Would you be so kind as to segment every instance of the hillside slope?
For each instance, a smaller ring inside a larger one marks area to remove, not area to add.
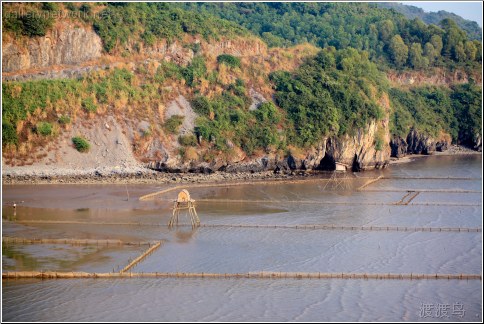
[[[419,18],[420,19],[427,24],[433,24],[439,26],[441,21],[448,18],[452,19],[461,29],[465,31],[471,40],[482,40],[482,28],[474,21],[467,20],[456,14],[443,10],[436,12],[426,12],[422,9],[411,5],[394,2],[380,2],[376,4],[379,8],[393,9],[402,14],[409,19]]]
[[[225,171],[230,172],[271,170],[289,172],[296,170],[333,169],[338,162],[355,171],[386,166],[396,145],[399,156],[406,153],[428,153],[444,149],[453,141],[480,147],[480,87],[481,77],[471,68],[476,62],[456,68],[457,77],[424,78],[425,73],[413,70],[381,72],[368,52],[350,48],[340,49],[329,47],[323,50],[307,43],[285,48],[272,47],[240,26],[171,5],[124,4],[114,5],[97,4],[88,10],[100,13],[103,20],[60,18],[50,22],[43,35],[27,35],[22,27],[5,32],[2,41],[3,70],[2,148],[4,171],[12,167],[37,170],[47,167],[75,170],[88,169],[99,173],[137,170],[144,165],[157,170],[201,172]],[[85,138],[91,146],[87,153],[78,152],[71,138],[78,136]],[[58,4],[57,10],[66,12],[83,8],[81,4]],[[24,4],[25,9],[40,12],[47,10],[40,4]],[[417,86],[399,80],[420,76]],[[125,30],[127,21],[138,21],[133,30]],[[440,72],[446,75],[447,68],[436,67]],[[7,6],[7,12],[19,8]],[[207,27],[210,33],[201,34]]]

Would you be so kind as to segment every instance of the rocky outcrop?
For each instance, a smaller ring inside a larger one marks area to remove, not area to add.
[[[2,72],[12,72],[30,69],[43,68],[55,65],[72,65],[95,59],[100,58],[102,53],[102,43],[100,38],[93,30],[87,29],[81,27],[73,28],[69,26],[59,25],[52,29],[46,36],[26,39],[26,44],[14,41],[2,43]]]
[[[336,163],[346,166],[347,170],[358,171],[383,168],[388,164],[390,156],[389,135],[383,135],[381,147],[377,149],[375,145],[378,136],[389,133],[381,131],[389,128],[386,120],[382,122],[371,122],[365,129],[361,129],[355,136],[332,137],[323,139],[319,144],[303,153],[284,156],[273,153],[267,154],[261,157],[250,159],[243,154],[234,154],[229,161],[222,161],[217,158],[210,162],[194,162],[184,163],[174,156],[167,156],[161,161],[149,163],[148,167],[156,170],[168,172],[198,172],[209,173],[217,171],[231,172],[252,172],[273,171],[277,173],[285,173],[304,172],[310,170],[335,170]]]
[[[181,126],[180,126],[178,135],[186,135],[193,134],[196,119],[198,116],[193,109],[190,104],[188,100],[183,95],[179,95],[178,97],[168,103],[164,115],[165,121],[170,118],[174,116],[183,116],[183,121]]]
[[[326,164],[320,164],[320,169],[333,169],[331,163],[332,159],[336,163],[344,165],[347,170],[359,171],[371,169],[377,169],[384,168],[388,163],[390,157],[389,136],[388,131],[379,131],[379,126],[373,121],[368,126],[366,130],[359,129],[357,134],[353,136],[345,135],[341,137],[328,139],[326,146],[325,159]],[[383,122],[383,129],[387,129],[387,123]],[[378,146],[376,141],[382,141]],[[384,138],[377,138],[380,136]]]
[[[228,54],[241,57],[248,56],[254,57],[252,56],[264,55],[267,51],[267,45],[259,39],[255,38],[239,38],[241,39],[226,40],[222,40],[218,42],[213,43],[209,43],[202,47],[205,52],[217,56],[223,54]]]
[[[476,134],[473,139],[474,145],[473,147],[476,151],[481,152],[482,152],[482,139],[480,134]]]
[[[451,144],[449,136],[441,136],[437,139],[431,136],[420,133],[414,129],[411,129],[405,140],[398,136],[396,136],[392,139],[390,143],[391,151],[391,156],[394,157],[399,158],[403,157],[407,154],[423,154],[428,155],[432,154],[437,151],[440,152],[446,151]]]
[[[195,54],[193,50],[178,41],[173,41],[172,43],[168,43],[166,40],[162,40],[151,47],[141,47],[143,45],[135,42],[136,48],[141,46],[138,50],[130,49],[130,51],[135,52],[153,57],[162,57],[164,60],[173,62],[177,64],[185,66],[192,61]]]
[[[436,142],[433,138],[428,135],[421,134],[414,129],[413,128],[407,136],[407,152],[411,154],[431,154],[436,151]]]
[[[250,111],[257,110],[257,109],[259,106],[261,104],[268,101],[267,100],[263,95],[255,90],[251,87],[249,90],[249,95],[252,101],[252,102],[249,108]]]
[[[217,42],[213,41],[208,43],[195,37],[194,39],[186,39],[182,42],[176,40],[172,42],[168,42],[164,40],[159,41],[152,46],[145,46],[137,41],[126,45],[125,50],[133,54],[140,54],[152,57],[162,57],[164,60],[173,62],[179,65],[185,66],[191,62],[195,54],[193,47],[198,46],[200,53],[211,55],[215,57],[222,54],[228,54],[240,57],[264,55],[267,51],[267,45],[257,38],[245,38],[225,39]],[[190,44],[193,46],[186,46]]]
[[[482,75],[477,72],[473,72],[469,73],[463,70],[447,71],[443,69],[435,68],[430,72],[416,71],[407,71],[403,72],[391,71],[387,73],[387,77],[392,84],[396,86],[423,86],[427,85],[442,86],[447,86],[455,84],[461,84],[469,82],[471,79],[478,84],[482,84]]]
[[[21,40],[8,40],[2,41],[2,57],[3,61],[2,70],[3,74],[2,81],[20,81],[46,79],[71,78],[78,78],[88,73],[115,67],[123,62],[101,63],[102,54],[102,42],[98,35],[92,30],[79,27],[65,26],[61,24],[52,29],[46,36],[33,38],[21,38]],[[179,65],[185,66],[191,62],[195,54],[191,47],[180,41],[167,42],[166,40],[161,40],[152,46],[145,46],[141,43],[136,42],[126,44],[124,50],[132,54],[142,56],[142,60],[132,61],[138,64],[142,64],[152,60],[160,60],[173,62]],[[215,56],[222,54],[229,54],[242,57],[249,56],[257,56],[267,54],[267,47],[261,40],[249,38],[242,38],[230,40],[221,40],[217,42],[206,43],[197,39],[191,40],[192,44],[200,44],[200,52]],[[258,105],[265,100],[261,94],[252,92]],[[78,65],[90,61],[83,66]]]
[[[441,141],[437,142],[435,146],[436,146],[436,151],[441,152],[443,152],[447,150],[450,144],[451,143],[449,143],[445,141]]]
[[[401,158],[405,156],[407,153],[407,148],[408,146],[405,140],[398,136],[394,136],[391,140],[390,143],[391,153],[391,157]]]

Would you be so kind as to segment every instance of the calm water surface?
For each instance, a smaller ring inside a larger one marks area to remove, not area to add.
[[[132,270],[142,272],[222,272],[277,271],[399,273],[482,273],[482,233],[282,229],[226,227],[182,228],[170,231],[164,226],[169,220],[174,192],[150,201],[137,201],[138,196],[166,188],[154,185],[129,186],[129,201],[124,185],[51,185],[47,186],[3,186],[2,235],[15,237],[117,239],[128,241],[166,240],[165,244]],[[482,282],[460,280],[309,280],[205,279],[35,280],[2,280],[2,316],[5,321],[339,321],[482,321]],[[275,225],[325,224],[351,226],[458,227],[482,227],[482,187],[481,156],[441,157],[421,158],[410,164],[395,165],[385,171],[359,173],[360,177],[379,176],[408,178],[381,180],[368,186],[366,191],[324,191],[324,180],[292,184],[266,184],[213,188],[188,188],[193,198],[198,199],[197,210],[203,224],[248,225],[266,224]],[[130,246],[116,247],[94,246],[4,244],[2,250],[2,270],[37,270],[103,272],[118,271],[147,247]],[[405,190],[423,190],[420,194],[406,206],[390,205],[406,195]],[[413,177],[461,177],[467,180],[429,179],[407,179]],[[437,318],[437,307],[449,307],[448,316]],[[8,203],[23,201],[15,212]],[[351,180],[354,189],[366,180]],[[36,223],[32,221],[65,221],[70,223]],[[137,223],[130,225],[107,225],[98,223]],[[424,306],[431,310],[424,317],[421,312]]]

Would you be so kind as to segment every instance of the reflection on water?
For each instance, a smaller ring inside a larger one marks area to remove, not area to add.
[[[124,267],[128,262],[128,260],[133,259],[143,251],[143,247],[135,247],[131,246],[119,247],[99,246],[95,245],[81,246],[62,244],[23,245],[17,244],[2,244],[2,266],[3,270],[27,271],[76,271],[99,272],[109,272]]]
[[[482,273],[482,233],[448,233],[335,230],[311,230],[271,228],[204,227],[200,228],[180,227],[170,230],[166,226],[171,216],[171,203],[177,192],[169,193],[150,201],[126,200],[124,186],[68,186],[37,186],[4,186],[3,199],[9,201],[25,201],[15,212],[11,206],[3,205],[3,236],[38,238],[116,239],[135,242],[164,240],[164,244],[135,267],[133,271],[213,272],[286,271],[397,273]],[[418,312],[422,304],[464,304],[465,317],[438,318],[450,321],[480,321],[482,288],[480,281],[330,280],[266,280],[135,279],[131,280],[12,280],[3,282],[3,318],[8,321],[140,321],[343,321],[423,321]],[[197,203],[197,211],[203,224],[293,225],[306,224],[328,224],[344,226],[471,227],[482,227],[481,156],[421,158],[410,164],[395,165],[383,171],[367,172],[357,175],[363,177],[383,175],[388,178],[369,185],[366,191],[324,191],[324,182],[316,180],[289,184],[254,184],[232,187],[187,188]],[[38,245],[4,244],[2,248],[3,270],[46,270],[103,272],[118,271],[145,250],[147,246],[79,246],[48,244]],[[154,186],[132,186],[130,197],[139,196],[162,189]],[[404,197],[409,189],[423,190],[409,205],[393,205]],[[394,177],[460,177],[466,180],[432,179],[390,179]],[[360,187],[367,179],[355,179],[352,187]],[[24,223],[29,220],[46,221],[51,223]],[[471,190],[476,192],[464,193],[460,190]]]
[[[17,219],[17,208],[11,207],[3,207],[2,210],[2,219],[4,219],[10,221],[16,221]]]
[[[197,234],[198,228],[188,229],[188,227],[183,228],[181,227],[179,228],[175,228],[174,231],[175,231],[176,243],[187,243],[191,241],[193,237]]]
[[[36,258],[30,256],[30,255],[23,253],[11,245],[6,244],[2,244],[2,266],[3,270],[17,270],[21,271],[25,270],[40,269],[39,263]]]

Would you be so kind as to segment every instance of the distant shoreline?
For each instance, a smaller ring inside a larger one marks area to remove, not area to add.
[[[434,152],[428,155],[422,154],[415,154],[407,155],[401,158],[391,158],[389,165],[408,163],[413,161],[416,159],[428,157],[433,156],[446,156],[469,155],[481,155],[483,152],[476,151],[466,147],[458,145],[451,145],[448,150],[441,152]]]
[[[127,168],[121,169],[116,167],[110,168],[107,167],[102,170],[81,170],[83,171],[64,169],[64,170],[52,168],[48,169],[36,168],[29,172],[25,169],[20,172],[11,171],[7,173],[2,173],[2,185],[9,185],[63,184],[182,184],[205,183],[228,182],[236,181],[279,180],[285,180],[309,178],[322,174],[319,172],[314,172],[310,171],[306,172],[297,170],[289,174],[281,173],[276,173],[272,171],[231,173],[227,172],[201,173],[176,173],[160,172],[145,168]],[[443,152],[435,152],[429,155],[410,155],[400,158],[392,158],[389,162],[389,166],[413,162],[417,159],[433,156],[482,155],[482,153],[462,146],[452,145],[449,149]]]

